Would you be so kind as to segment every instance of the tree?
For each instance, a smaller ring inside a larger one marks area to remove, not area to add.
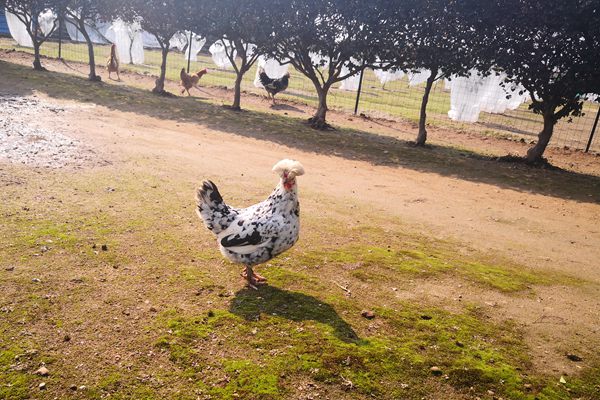
[[[360,72],[375,61],[381,38],[376,27],[381,21],[379,2],[366,3],[356,0],[288,0],[277,2],[274,8],[278,10],[277,16],[281,19],[273,23],[273,39],[269,48],[269,53],[281,62],[290,64],[312,81],[318,96],[318,106],[314,115],[309,121],[312,127],[319,129],[326,129],[327,96],[332,85]]]
[[[235,0],[209,0],[204,3],[204,15],[196,20],[196,31],[206,33],[208,36],[218,38],[225,50],[226,55],[236,74],[234,90],[234,100],[231,109],[240,110],[241,90],[241,84],[243,77],[257,61],[259,56],[263,51],[270,38],[273,28],[271,22],[271,17],[275,2],[264,0],[242,1]]]
[[[556,0],[499,0],[496,5],[504,12],[489,34],[493,39],[493,53],[488,54],[489,58],[509,76],[508,82],[520,83],[531,96],[532,101],[529,108],[535,113],[543,116],[543,130],[539,133],[537,143],[527,151],[526,162],[532,164],[543,162],[543,154],[552,137],[555,124],[561,119],[581,115],[585,93],[600,93],[600,72],[597,65],[600,58],[600,3],[593,0],[575,0],[567,2]]]
[[[57,20],[54,18],[51,28],[44,33],[40,27],[39,18],[40,14],[49,11],[55,11],[57,7],[57,2],[52,0],[0,0],[0,7],[4,7],[7,11],[13,14],[18,18],[20,22],[24,24],[29,35],[31,37],[34,49],[34,56],[33,69],[41,71],[45,70],[41,64],[40,57],[40,46],[50,37],[57,27]]]
[[[155,86],[151,92],[162,95],[167,94],[164,88],[166,73],[167,58],[170,48],[170,41],[176,32],[185,29],[189,21],[191,15],[199,10],[196,5],[201,3],[188,0],[134,0],[127,3],[120,13],[124,19],[130,21],[139,20],[143,28],[154,36],[159,44],[162,58],[159,78],[155,82]]]
[[[92,26],[106,13],[107,9],[111,5],[107,2],[99,0],[66,0],[62,10],[64,16],[70,19],[83,36],[86,42],[88,49],[89,69],[89,81],[101,81],[101,77],[96,75],[94,51],[93,43],[87,30],[87,26]]]
[[[384,60],[397,69],[418,71],[422,70],[429,71],[420,108],[418,135],[415,144],[421,146],[425,144],[427,138],[426,121],[426,111],[429,98],[433,85],[437,80],[454,75],[463,75],[476,66],[475,50],[480,47],[477,42],[484,37],[473,28],[472,20],[474,16],[472,7],[465,1],[427,0],[413,1],[409,3],[405,0],[390,1],[385,15],[391,15],[384,27],[387,37],[391,39],[381,56]],[[396,12],[404,7],[405,12]]]

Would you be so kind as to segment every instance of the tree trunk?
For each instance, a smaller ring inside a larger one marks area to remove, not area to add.
[[[167,46],[163,47],[162,51],[162,55],[161,70],[159,78],[155,82],[155,86],[152,92],[156,94],[165,94],[164,85],[166,76],[166,72],[167,58],[169,50],[168,43]]]
[[[244,73],[241,68],[240,70],[237,74],[235,82],[234,91],[234,101],[232,105],[232,109],[237,111],[241,110],[241,105],[240,107],[241,99],[241,85]]]
[[[130,58],[129,63],[130,65],[134,65],[132,53],[132,50],[134,41],[134,37],[131,37],[130,35],[129,55]]]
[[[35,39],[33,43],[34,49],[34,59],[33,66],[34,70],[41,71],[45,71],[45,68],[42,66],[40,58],[40,43],[36,40]]]
[[[527,164],[540,164],[543,160],[543,155],[546,148],[552,136],[555,123],[555,116],[554,114],[555,108],[552,108],[545,111],[543,115],[544,125],[542,130],[538,136],[538,142],[532,147],[527,151],[526,160]]]
[[[328,124],[326,123],[327,103],[327,96],[329,88],[327,85],[322,88],[315,85],[317,90],[318,96],[318,107],[316,113],[309,120],[311,127],[322,130],[327,128]]]
[[[93,44],[85,28],[83,21],[80,21],[79,26],[80,30],[86,41],[88,49],[89,67],[89,81],[101,81],[101,77],[96,75],[95,64],[95,58]]]
[[[416,140],[415,145],[419,146],[423,146],[427,140],[426,121],[426,111],[430,93],[438,72],[437,69],[432,69],[431,74],[427,79],[424,93],[423,97],[420,111],[419,128],[418,135]]]

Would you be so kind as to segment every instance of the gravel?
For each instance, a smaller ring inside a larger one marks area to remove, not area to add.
[[[58,168],[69,167],[79,168],[94,162],[96,155],[94,151],[79,141],[70,137],[64,133],[41,126],[40,117],[50,112],[55,114],[58,119],[64,108],[33,97],[28,97],[0,94],[0,160],[36,167]]]

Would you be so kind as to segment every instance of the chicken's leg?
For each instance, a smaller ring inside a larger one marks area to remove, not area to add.
[[[256,274],[250,266],[246,266],[241,272],[241,276],[247,279],[247,283],[249,287],[253,289],[257,289],[256,285],[258,285],[266,283],[267,279],[264,277],[258,274]]]

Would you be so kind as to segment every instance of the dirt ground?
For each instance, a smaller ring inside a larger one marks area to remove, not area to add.
[[[462,251],[496,254],[543,273],[561,273],[577,279],[584,283],[536,287],[534,295],[515,296],[445,279],[423,282],[397,296],[449,305],[460,297],[480,303],[494,320],[516,320],[524,327],[538,370],[572,374],[579,367],[565,358],[565,352],[576,352],[588,359],[600,342],[600,156],[561,149],[549,149],[547,155],[550,162],[566,172],[544,171],[515,167],[515,174],[537,179],[538,174],[574,174],[594,182],[579,193],[563,194],[500,183],[473,177],[476,173],[445,172],[443,167],[427,169],[410,161],[388,164],[300,146],[294,138],[278,140],[244,134],[238,129],[221,129],[217,126],[118,110],[94,103],[93,97],[85,103],[49,96],[41,86],[25,97],[47,105],[36,112],[34,123],[71,138],[97,153],[97,164],[87,164],[87,168],[119,169],[121,165],[144,159],[155,159],[173,168],[161,174],[194,177],[198,182],[207,177],[218,177],[227,188],[241,179],[263,185],[271,182],[269,171],[275,161],[285,157],[301,160],[308,172],[300,181],[302,194],[326,209],[345,210],[334,215],[346,223],[369,223],[369,214],[385,218],[423,236],[459,243]],[[484,155],[525,154],[528,144],[460,132],[431,128],[429,141],[435,147],[450,147]],[[416,133],[411,124],[369,120],[333,111],[329,115],[330,122],[337,126],[409,141]],[[273,108],[265,98],[244,95],[241,106],[255,111],[289,117],[308,118],[312,110],[304,105],[283,103]],[[122,73],[123,82],[107,82],[125,89],[129,86],[148,89],[153,83],[152,77]],[[231,92],[216,88],[203,88],[200,98],[210,102],[228,104]],[[83,74],[85,67],[43,60],[50,71]],[[1,79],[0,94],[17,94],[29,85],[26,81],[16,82]],[[4,53],[0,59],[28,66],[30,59],[17,53]],[[1,185],[11,185],[11,176],[1,173]],[[168,83],[167,91],[178,92],[176,83]],[[186,104],[195,100],[184,98]]]

